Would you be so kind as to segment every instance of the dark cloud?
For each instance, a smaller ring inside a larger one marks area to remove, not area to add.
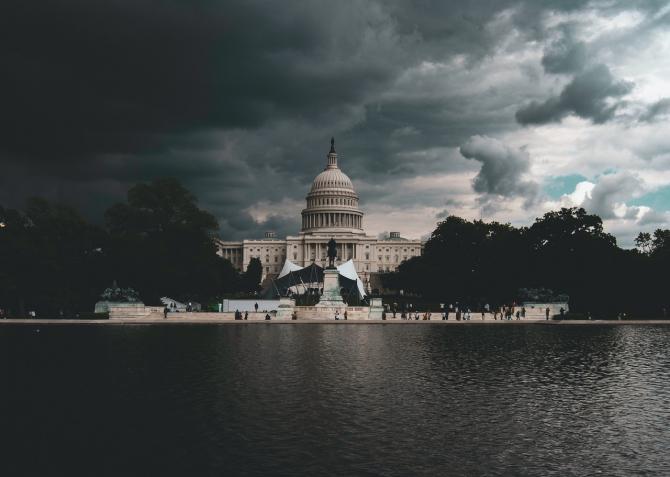
[[[496,139],[484,136],[475,136],[460,147],[460,152],[465,158],[474,160],[482,164],[481,169],[473,181],[473,187],[475,191],[485,196],[524,197],[531,203],[536,197],[539,189],[536,183],[524,180],[523,176],[527,173],[530,167],[530,157],[527,151],[523,149],[514,149]]]
[[[640,121],[651,122],[663,118],[670,114],[670,98],[664,98],[648,106],[646,110],[640,117]]]
[[[565,25],[562,36],[550,45],[545,51],[541,61],[545,72],[557,74],[574,73],[581,71],[588,64],[588,52],[587,45],[583,42],[575,40],[571,28]]]
[[[576,75],[565,87],[558,96],[551,97],[543,102],[533,101],[520,109],[516,113],[516,119],[521,125],[536,124],[543,124],[560,121],[565,117],[572,114],[599,124],[612,119],[618,107],[622,104],[621,97],[629,93],[633,87],[633,82],[615,79],[607,66],[600,64]]]
[[[289,3],[276,8],[258,1],[196,2],[163,2],[148,0],[124,0],[106,3],[63,0],[59,2],[44,2],[27,9],[23,2],[4,4],[0,25],[3,35],[0,50],[6,72],[0,80],[3,91],[13,91],[3,102],[3,119],[2,146],[5,150],[73,156],[92,153],[125,153],[160,149],[166,141],[166,135],[220,127],[253,128],[283,116],[302,115],[315,118],[331,109],[359,102],[370,88],[377,88],[391,77],[398,65],[382,60],[381,55],[396,47],[388,15],[359,3],[349,13],[323,2],[318,8]],[[380,35],[376,38],[365,38],[369,29]]]
[[[591,3],[586,0],[372,1],[330,1],[195,0],[190,2],[143,0],[32,2],[5,0],[0,13],[0,167],[0,203],[17,207],[28,195],[42,195],[74,204],[90,217],[100,219],[105,208],[121,198],[132,184],[160,177],[176,177],[199,197],[201,205],[217,215],[225,238],[257,237],[270,227],[280,234],[296,232],[300,209],[279,210],[259,222],[248,211],[255,203],[303,200],[312,178],[323,168],[331,134],[336,136],[341,165],[354,181],[375,182],[375,188],[361,191],[364,208],[374,200],[395,204],[441,204],[445,194],[425,194],[389,188],[408,176],[473,172],[476,163],[464,160],[454,151],[471,136],[504,134],[519,127],[511,118],[528,93],[525,86],[497,84],[482,92],[465,88],[479,77],[467,75],[502,51],[511,61],[533,44],[543,44],[556,33],[542,30],[546,15],[578,11]],[[556,108],[598,120],[607,117],[619,83],[612,78],[609,96],[580,97],[581,88],[558,96],[559,104],[548,103],[540,117],[557,117]],[[576,73],[583,59],[582,50],[566,39],[547,48],[543,65],[547,73]],[[657,1],[610,2],[606,8],[610,13],[633,8],[648,12],[662,7]],[[430,85],[421,83],[416,71],[433,63],[451,65],[433,74]],[[542,74],[536,59],[509,69],[522,68],[529,78]],[[496,75],[495,68],[481,75]]]

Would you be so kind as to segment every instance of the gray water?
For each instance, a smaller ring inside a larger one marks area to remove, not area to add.
[[[251,324],[246,325],[100,326],[0,326],[2,446],[0,475],[120,475],[275,475],[298,476],[331,475],[563,475],[670,475],[670,352],[670,326],[573,326],[501,325],[457,326],[391,324],[383,325]]]

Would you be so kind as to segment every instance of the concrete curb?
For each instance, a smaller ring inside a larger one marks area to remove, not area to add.
[[[0,326],[5,325],[109,325],[113,326],[124,325],[192,325],[201,324],[230,325],[287,324],[292,325],[315,324],[350,325],[360,324],[371,325],[396,325],[419,326],[423,325],[456,326],[461,325],[466,326],[489,325],[505,326],[524,325],[568,326],[573,325],[609,325],[613,326],[626,325],[670,325],[670,320],[514,320],[510,321],[478,320],[463,321],[447,320],[414,321],[396,320],[337,320],[285,320],[273,319],[268,321],[264,320],[245,320],[189,319],[170,319],[127,319],[93,320],[53,319],[12,319],[0,320]]]

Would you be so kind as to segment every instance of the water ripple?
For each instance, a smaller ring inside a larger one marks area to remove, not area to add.
[[[0,341],[4,354],[0,375],[7,385],[0,402],[11,443],[4,462],[12,471],[3,475],[368,475],[372,476],[443,475],[606,475],[610,476],[669,475],[670,328],[658,326],[463,327],[383,325],[213,326],[188,327],[47,327],[38,335],[25,328],[2,327]]]

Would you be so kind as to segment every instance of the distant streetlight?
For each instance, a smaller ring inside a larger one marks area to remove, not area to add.
[[[6,223],[4,222],[0,222],[0,228],[4,228],[6,227]]]

